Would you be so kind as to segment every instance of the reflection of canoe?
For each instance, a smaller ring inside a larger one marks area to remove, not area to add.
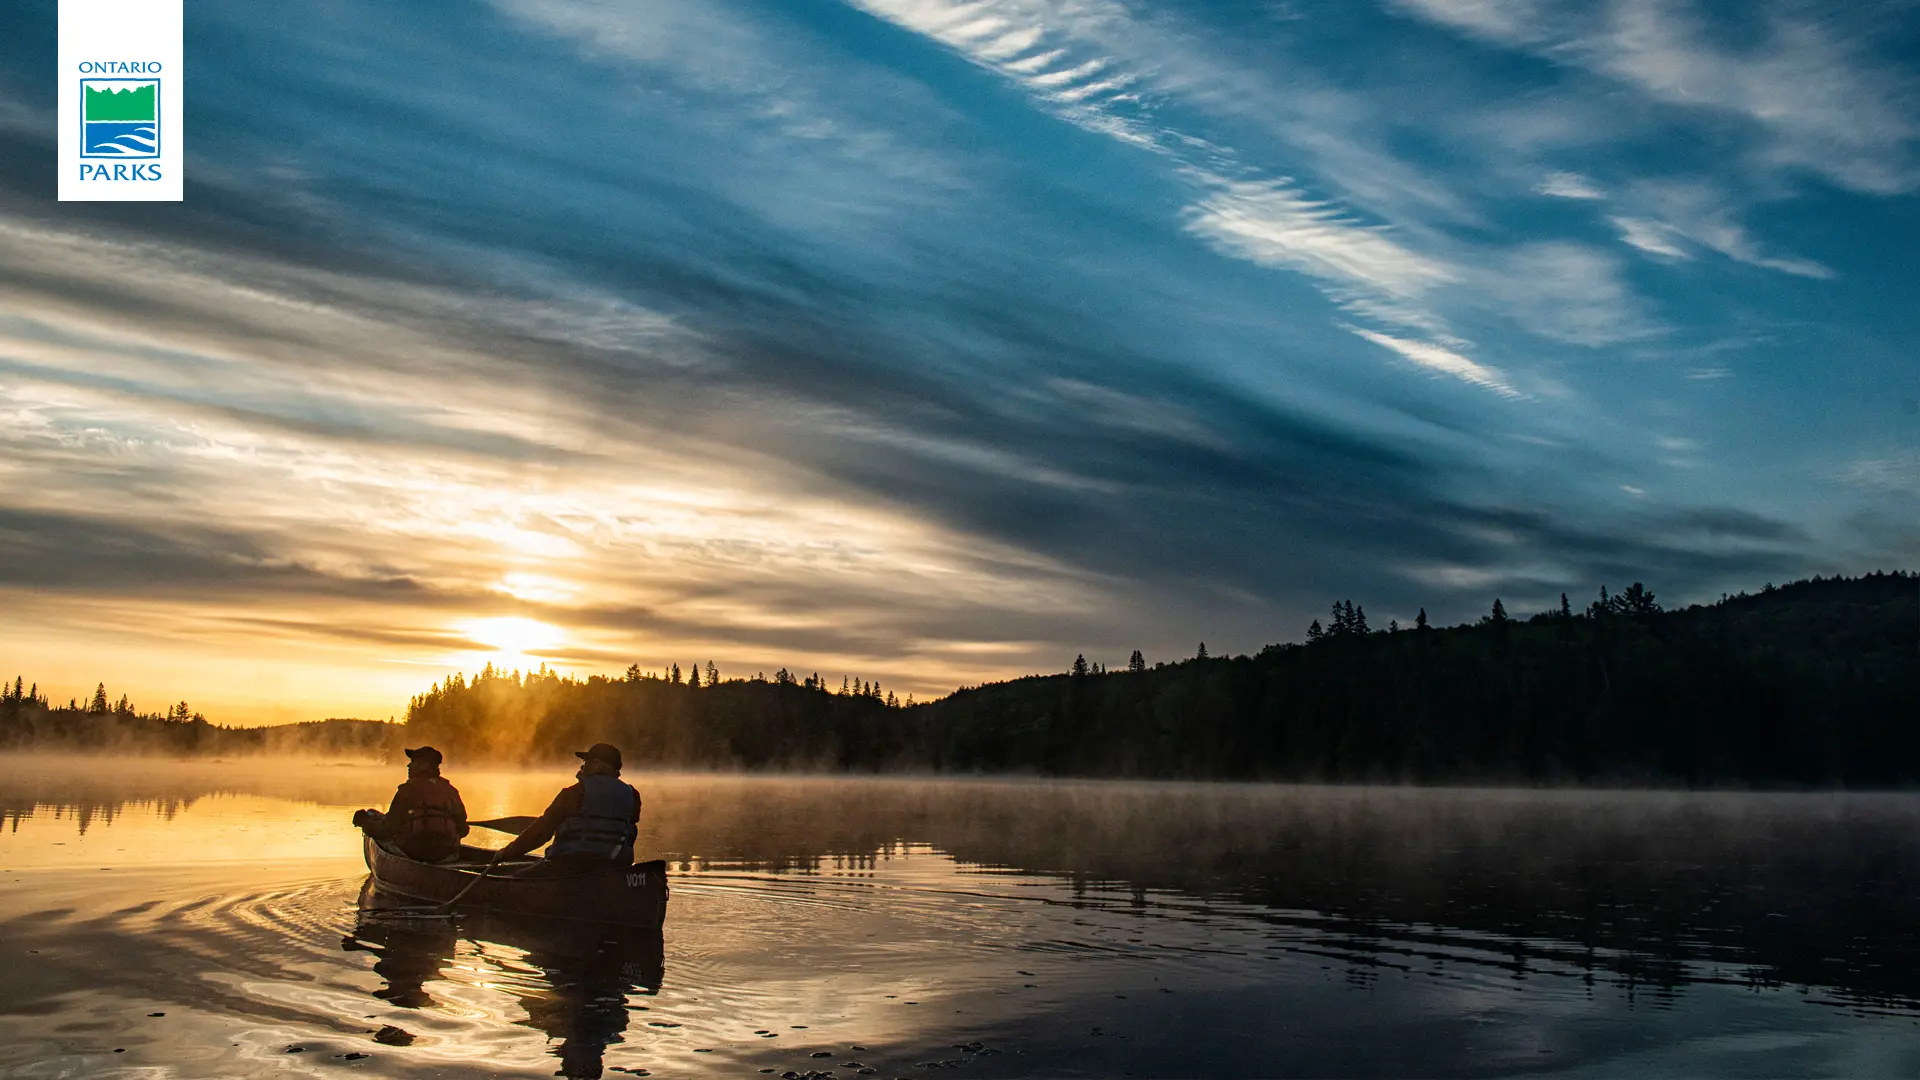
[[[417,900],[445,903],[471,884],[475,886],[460,901],[461,908],[655,928],[663,924],[668,893],[664,861],[656,860],[611,872],[552,878],[517,878],[511,875],[539,862],[530,858],[501,863],[484,881],[474,882],[493,852],[462,846],[460,863],[432,864],[413,861],[369,838],[363,839],[365,858],[376,885],[384,892]]]
[[[656,995],[664,979],[664,935],[659,927],[632,927],[495,912],[466,912],[458,919],[389,919],[386,913],[407,901],[381,889],[370,877],[361,892],[356,928],[342,943],[343,950],[373,954],[372,973],[382,981],[371,995],[402,1010],[471,1005],[464,992],[476,987],[513,996],[526,1016],[513,1022],[544,1032],[551,1041],[548,1052],[561,1060],[560,1076],[583,1078],[604,1076],[607,1045],[622,1041],[629,1024],[632,997]],[[386,1030],[375,1040],[403,1046],[416,1038],[404,1016],[388,1013]]]

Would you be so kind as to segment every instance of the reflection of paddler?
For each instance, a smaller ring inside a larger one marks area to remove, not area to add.
[[[529,950],[524,962],[542,969],[551,988],[550,993],[522,995],[521,1004],[528,1014],[524,1024],[542,1031],[560,1044],[549,1051],[561,1060],[560,1076],[590,1080],[601,1077],[605,1047],[621,1040],[630,1020],[625,997],[636,990],[650,994],[658,991],[664,970],[661,931],[612,930],[593,926],[556,927],[516,939],[516,943]]]
[[[439,774],[443,755],[431,745],[405,751],[409,759],[407,780],[399,786],[386,814],[366,809],[355,813],[352,821],[374,839],[392,842],[411,859],[423,862],[439,862],[458,855],[461,838],[469,832],[466,810],[457,790]]]
[[[583,762],[576,774],[578,782],[560,791],[543,814],[498,853],[495,862],[524,854],[550,840],[544,861],[523,872],[524,876],[573,876],[631,866],[642,799],[634,788],[618,778],[623,763],[619,748],[599,742],[588,750],[575,753]]]
[[[447,963],[453,958],[458,940],[453,923],[442,920],[386,920],[366,910],[381,906],[370,881],[360,897],[363,913],[353,935],[344,939],[341,946],[348,951],[370,951],[378,956],[372,968],[386,983],[372,994],[400,1008],[415,1009],[433,1007],[437,1002],[424,990],[424,983],[439,979]]]

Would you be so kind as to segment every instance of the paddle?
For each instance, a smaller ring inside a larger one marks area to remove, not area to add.
[[[452,908],[474,888],[490,874],[499,861],[499,854],[495,856],[479,874],[453,897],[431,910],[440,911],[446,911]]]
[[[531,816],[509,816],[500,818],[468,822],[470,826],[506,832],[521,833],[537,819]]]
[[[510,816],[500,818],[468,822],[470,826],[492,829],[506,832],[521,833],[538,819],[528,816]],[[496,853],[494,857],[480,873],[451,899],[437,906],[435,910],[444,911],[452,908],[476,886],[488,877],[501,857]]]

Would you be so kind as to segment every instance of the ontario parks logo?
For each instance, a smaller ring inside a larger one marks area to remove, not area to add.
[[[82,104],[81,115],[82,134],[80,154],[81,158],[129,160],[159,158],[161,154],[160,107],[160,80],[156,78],[138,79],[81,79]]]

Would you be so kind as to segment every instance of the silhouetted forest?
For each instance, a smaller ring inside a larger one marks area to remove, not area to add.
[[[835,693],[819,676],[721,679],[710,663],[705,681],[629,670],[624,680],[485,671],[471,681],[456,675],[409,704],[407,739],[433,742],[457,759],[519,761],[552,758],[601,739],[619,743],[633,764],[686,767],[1027,772],[1058,775],[1331,780],[1640,782],[1771,786],[1910,784],[1920,779],[1920,577],[1878,573],[1859,578],[1815,579],[1667,612],[1640,583],[1577,608],[1563,595],[1557,609],[1517,619],[1497,600],[1478,623],[1431,628],[1423,611],[1412,627],[1369,628],[1364,609],[1345,600],[1307,628],[1306,643],[1270,645],[1255,656],[1211,657],[1202,644],[1192,659],[1149,665],[1137,650],[1122,671],[1076,658],[1068,672],[970,688],[917,707],[850,679]]]
[[[72,701],[57,707],[37,687],[18,676],[0,690],[0,750],[185,755],[301,754],[385,758],[397,756],[400,724],[340,718],[268,727],[238,728],[213,724],[183,700],[160,712],[140,712],[124,694],[112,701],[103,682],[88,702]]]

